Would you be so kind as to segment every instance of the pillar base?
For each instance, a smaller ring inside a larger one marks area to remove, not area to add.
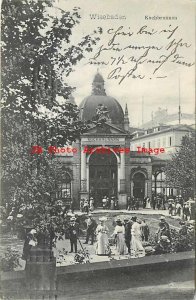
[[[119,205],[119,209],[126,209],[127,207],[127,194],[123,193],[124,194],[119,194],[118,201],[119,199],[118,203]]]
[[[89,200],[89,193],[87,192],[81,191],[79,192],[80,196],[80,200],[83,199],[84,199],[87,200],[85,199]]]

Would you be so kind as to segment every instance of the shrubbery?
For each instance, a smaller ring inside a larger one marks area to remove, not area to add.
[[[5,272],[8,271],[13,271],[16,267],[20,266],[19,260],[20,256],[19,252],[17,250],[13,249],[10,247],[8,247],[4,255],[0,257],[0,270]]]

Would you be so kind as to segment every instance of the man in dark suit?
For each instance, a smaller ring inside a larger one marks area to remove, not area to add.
[[[93,245],[94,241],[95,232],[97,225],[96,221],[93,219],[92,214],[89,214],[87,222],[87,233],[86,240],[84,244],[88,244],[89,239],[91,236],[91,245]]]
[[[75,249],[75,253],[77,253],[77,242],[79,231],[79,226],[77,222],[76,224],[76,220],[75,217],[72,217],[70,220],[70,224],[68,228],[70,241],[71,249],[70,253],[74,252],[73,251],[73,245]]]
[[[125,243],[128,249],[128,251],[129,255],[131,252],[130,248],[131,236],[131,229],[132,225],[128,219],[129,218],[125,218],[124,220],[125,236]]]

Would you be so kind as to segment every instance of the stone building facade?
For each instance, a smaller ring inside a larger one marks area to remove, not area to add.
[[[93,126],[71,146],[77,149],[77,153],[63,153],[55,156],[60,161],[61,167],[61,184],[59,185],[58,198],[67,201],[74,199],[77,207],[81,198],[89,199],[92,196],[95,201],[95,207],[100,207],[103,196],[114,196],[118,198],[120,208],[125,208],[127,204],[127,196],[134,196],[142,200],[146,196],[152,197],[152,174],[153,166],[157,162],[153,162],[153,158],[147,153],[139,153],[131,150],[131,141],[133,136],[130,132],[129,119],[127,105],[124,112],[117,100],[107,95],[105,90],[104,81],[101,75],[97,73],[93,81],[92,88],[92,94],[84,99],[79,106],[80,110],[80,118],[83,120],[90,120],[96,113],[96,109],[100,104],[107,108],[108,113],[106,117],[108,121],[101,126]]]

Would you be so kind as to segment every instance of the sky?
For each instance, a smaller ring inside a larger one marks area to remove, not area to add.
[[[143,122],[148,122],[151,118],[151,113],[159,108],[167,108],[169,113],[177,113],[180,99],[182,113],[194,113],[195,107],[195,65],[191,65],[195,62],[195,11],[193,1],[151,0],[56,0],[56,14],[59,8],[66,10],[72,10],[75,6],[80,7],[81,20],[80,24],[75,27],[72,38],[72,44],[80,41],[81,37],[92,32],[98,27],[103,28],[103,33],[99,42],[94,48],[92,53],[86,56],[74,69],[74,72],[64,80],[76,89],[73,95],[77,104],[78,104],[87,96],[91,94],[92,86],[92,82],[98,68],[105,81],[106,94],[112,96],[119,101],[123,109],[124,109],[127,102],[129,112],[130,124],[135,127],[142,124],[142,109],[143,111]],[[145,55],[146,49],[135,50],[131,49],[125,49],[128,45],[151,46],[155,46],[162,50],[150,49],[145,56],[146,61],[138,65],[137,70],[132,74],[144,76],[143,79],[135,78],[131,75],[127,77],[119,84],[120,79],[109,78],[112,71],[119,67],[121,72],[114,73],[124,75],[134,67],[135,63],[130,61],[131,57],[138,60],[142,55]],[[114,39],[113,43],[123,50],[119,52],[112,49],[106,51],[102,51],[100,55],[94,62],[100,61],[107,62],[107,65],[89,65],[89,59],[94,57],[100,47],[109,48],[108,44],[116,31],[119,33]],[[162,60],[172,52],[175,48],[177,43],[182,45],[177,45],[176,51],[153,75],[153,72],[158,64],[149,61],[158,60],[162,54]],[[117,15],[119,19],[99,19],[97,15]],[[112,60],[122,57],[127,63],[112,64]],[[173,17],[176,19],[166,20],[160,19],[156,20],[148,19],[153,16],[157,17]],[[174,55],[179,55],[174,59],[190,64],[190,67],[177,63],[172,62]],[[96,15],[96,19],[91,19],[92,14]],[[120,19],[121,15],[124,19]]]

